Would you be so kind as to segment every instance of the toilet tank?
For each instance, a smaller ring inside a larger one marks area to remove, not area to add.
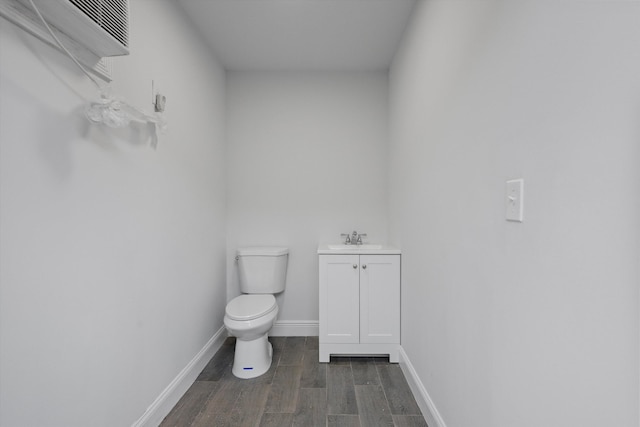
[[[280,247],[246,247],[237,249],[236,256],[238,267],[240,289],[242,293],[249,294],[275,294],[283,291],[285,287],[286,272],[288,257],[288,248]]]

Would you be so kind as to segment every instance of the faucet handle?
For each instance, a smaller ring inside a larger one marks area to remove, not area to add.
[[[362,237],[367,237],[367,234],[365,233],[361,233],[363,234],[358,234],[357,239],[357,244],[361,244],[363,243],[362,241]]]
[[[347,233],[341,233],[340,237],[345,237],[345,244],[349,244],[351,243],[351,239],[349,234]]]

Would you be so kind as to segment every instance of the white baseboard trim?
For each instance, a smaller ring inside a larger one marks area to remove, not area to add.
[[[213,356],[221,347],[228,335],[225,327],[223,325],[196,355],[163,391],[147,409],[140,419],[138,419],[131,427],[157,427],[194,382],[200,373]]]
[[[401,347],[399,351],[399,363],[411,390],[418,404],[429,427],[447,427],[443,419],[439,413],[422,382],[418,376],[415,370],[403,348]]]
[[[269,336],[319,336],[319,321],[305,321],[307,320],[293,321],[283,320],[281,321],[276,321],[274,326],[269,333]]]

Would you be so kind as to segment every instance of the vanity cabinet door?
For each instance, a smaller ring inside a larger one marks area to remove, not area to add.
[[[319,260],[319,297],[320,301],[319,326],[320,342],[333,343],[359,343],[359,284],[360,264],[358,255],[320,255]]]
[[[400,255],[360,255],[360,343],[400,343]]]

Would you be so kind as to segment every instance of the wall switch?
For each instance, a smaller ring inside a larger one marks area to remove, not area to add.
[[[510,221],[523,222],[523,207],[524,185],[524,179],[507,180],[506,191],[506,220]]]

